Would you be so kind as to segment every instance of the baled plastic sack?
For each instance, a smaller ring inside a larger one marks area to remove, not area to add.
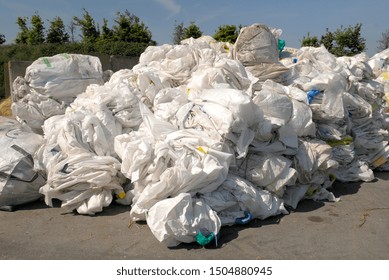
[[[277,79],[282,74],[286,72],[287,68],[279,62],[279,53],[277,40],[271,31],[267,26],[259,24],[254,24],[250,26],[242,28],[234,46],[236,53],[236,57],[246,68],[250,72],[260,81],[264,81],[267,79]]]
[[[335,74],[335,73],[347,75],[342,65],[338,64],[335,56],[328,52],[328,51],[323,45],[317,48],[313,47],[303,47],[295,53],[296,59],[294,59],[298,62],[289,65],[289,70],[284,76],[284,80],[287,86],[292,84],[300,88],[302,88],[311,82],[311,80],[323,74],[324,75],[330,73]]]
[[[175,116],[178,110],[183,106],[189,102],[187,94],[175,88],[166,88],[159,91],[155,97],[153,106],[154,114],[157,118],[162,119],[171,123],[178,127],[178,125],[175,120],[176,120]]]
[[[297,153],[294,158],[293,166],[297,171],[297,183],[303,185],[308,185],[309,187],[307,192],[305,198],[316,200],[321,200],[326,199],[331,201],[335,201],[335,198],[332,193],[326,190],[327,188],[331,187],[336,178],[332,175],[334,170],[339,167],[339,163],[331,158],[331,146],[328,145],[323,141],[316,139],[299,139],[299,148]]]
[[[131,212],[131,218],[144,221],[146,211],[160,200],[184,192],[192,193],[213,191],[222,183],[227,175],[232,154],[222,152],[222,143],[209,137],[205,132],[189,129],[178,130],[171,124],[161,119],[157,119],[145,105],[140,103],[143,120],[140,130],[129,133],[128,136],[122,135],[115,138],[115,148],[122,160],[122,173],[134,183],[133,193],[134,197]]]
[[[83,92],[89,84],[102,84],[102,67],[99,58],[93,56],[78,54],[59,54],[51,57],[42,57],[33,62],[26,70],[25,80],[34,91],[68,103],[73,101],[74,97]]]
[[[59,54],[51,57],[43,57],[36,60],[26,69],[26,73],[24,78],[19,77],[14,82],[12,96],[14,102],[12,106],[13,113],[20,122],[24,122],[32,128],[35,132],[41,133],[41,127],[45,119],[55,115],[63,114],[68,105],[91,84],[103,84],[103,74],[101,64],[99,58],[93,56],[77,54]]]
[[[39,192],[39,188],[44,185],[46,181],[42,174],[33,169],[34,165],[33,156],[35,152],[43,142],[43,138],[39,135],[32,132],[30,128],[21,124],[14,120],[3,117],[0,117],[0,150],[1,155],[0,160],[0,207],[5,206],[13,206],[31,202],[38,199],[43,196]]]
[[[235,43],[235,47],[236,51],[237,59],[241,61],[243,65],[247,66],[252,65],[256,65],[262,63],[277,63],[279,56],[278,50],[277,41],[275,37],[271,31],[267,26],[259,24],[254,24],[247,27],[242,28],[238,37]]]
[[[242,224],[248,223],[253,219],[265,219],[271,216],[282,214],[288,214],[288,212],[285,208],[282,200],[275,195],[266,190],[261,189],[255,186],[247,180],[235,175],[229,174],[227,178],[219,188],[213,192],[204,194],[199,197],[201,199],[214,210],[216,211],[223,225]]]
[[[237,168],[236,173],[240,176],[248,180],[257,186],[272,192],[281,197],[287,185],[293,185],[296,181],[298,173],[292,166],[292,162],[285,157],[280,155],[267,153],[262,153],[260,154],[250,154],[245,159],[237,161]]]
[[[206,245],[212,241],[217,241],[217,236],[220,230],[221,224],[220,220],[216,213],[210,207],[200,200],[193,199],[189,193],[181,193],[174,197],[165,199],[158,202],[148,211],[146,221],[152,233],[157,239],[168,247],[173,247],[178,245],[183,242],[190,243],[197,241],[201,245]]]
[[[45,120],[53,116],[57,115],[61,115],[65,113],[66,107],[64,103],[60,102],[49,97],[38,93],[27,93],[22,99],[18,100],[13,98],[13,102],[11,106],[13,116],[21,123],[23,123],[30,127],[35,133],[42,134],[42,126]],[[13,87],[14,88],[13,93],[17,92],[16,88],[20,88],[20,82],[24,83],[23,79],[19,77],[14,80]]]
[[[297,142],[298,136],[314,136],[316,127],[312,120],[312,113],[309,107],[306,103],[298,101],[290,96],[291,89],[268,79],[262,86],[262,90],[255,92],[255,96],[252,101],[263,111],[266,118],[270,120],[272,124],[279,126],[278,131],[279,136],[278,139],[286,145],[293,148],[297,148],[298,144]],[[258,132],[259,139],[264,138],[260,136],[264,132]]]
[[[147,165],[147,173],[149,180],[143,190],[139,191],[140,186],[133,190],[138,192],[140,196],[135,195],[130,215],[135,220],[144,219],[144,215],[150,207],[162,199],[186,192],[193,194],[210,192],[216,189],[225,179],[227,175],[232,155],[210,148],[212,140],[201,134],[195,131],[185,130],[175,132],[168,135],[165,141],[156,143],[154,152],[155,158]]]
[[[75,155],[68,156],[60,151],[49,163],[47,167],[47,184],[40,189],[40,193],[44,194],[46,204],[52,207],[52,199],[59,199],[62,207],[70,211],[75,210],[80,214],[93,215],[103,210],[103,207],[109,206],[115,195],[121,198],[125,196],[122,186],[124,182],[124,177],[120,176],[120,162],[116,159],[110,156],[99,156],[86,152]]]
[[[53,198],[61,200],[63,207],[69,210],[76,210],[81,214],[93,215],[109,205],[113,199],[113,195],[119,195],[119,199],[123,199],[124,193],[122,186],[126,179],[120,172],[120,163],[115,157],[114,148],[112,144],[115,128],[109,129],[108,124],[115,126],[115,122],[110,111],[97,111],[93,113],[84,108],[72,111],[75,108],[69,107],[65,115],[55,116],[45,121],[44,128],[46,141],[36,153],[36,167],[47,173],[47,183],[39,191],[45,195],[45,203],[51,207]],[[105,121],[103,117],[109,117]]]
[[[336,178],[337,181],[344,182],[358,182],[360,181],[369,182],[375,179],[375,176],[373,171],[366,162],[359,160],[355,160],[350,163],[343,165],[341,165],[332,172],[332,173]]]
[[[214,64],[207,63],[201,64],[193,73],[187,84],[187,90],[197,89],[199,90],[203,89],[216,88],[232,88],[241,90],[246,91],[249,87],[251,82],[244,67],[238,60],[234,60],[225,58],[220,58],[215,60]]]
[[[340,64],[350,72],[346,73],[348,74],[348,79],[354,81],[361,81],[364,79],[370,79],[374,77],[373,71],[368,62],[369,59],[366,53],[361,53],[351,57],[346,56],[340,57],[337,58],[337,62]]]
[[[233,148],[237,153],[237,157],[244,157],[247,152],[249,145],[254,137],[254,132],[251,128],[256,124],[258,118],[261,118],[261,113],[258,107],[254,104],[249,96],[242,91],[234,89],[221,88],[209,89],[199,92],[192,96],[192,92],[189,96],[189,100],[194,100],[180,107],[176,114],[174,123],[181,129],[197,129],[205,132],[213,139],[224,143],[226,139],[231,140]]]
[[[285,93],[282,88],[280,89],[274,82],[268,81],[264,83],[261,91],[255,92],[255,96],[252,101],[261,109],[266,117],[281,126],[285,125],[289,121],[292,116],[293,109],[293,105],[291,100]]]
[[[372,56],[368,61],[369,66],[371,67],[376,78],[377,78],[381,81],[388,80],[389,76],[388,77],[389,55],[389,49],[386,49]]]

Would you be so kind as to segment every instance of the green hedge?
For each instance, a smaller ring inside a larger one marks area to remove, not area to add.
[[[61,53],[92,54],[101,54],[127,56],[139,56],[147,48],[148,44],[140,43],[114,42],[100,41],[96,43],[77,43],[55,44],[45,44],[33,46],[23,45],[0,45],[0,99],[5,96],[5,82],[4,73],[6,65],[10,60],[29,61],[33,61],[44,56],[52,56]]]

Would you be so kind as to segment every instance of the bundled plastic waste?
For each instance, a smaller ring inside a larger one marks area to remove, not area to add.
[[[257,24],[243,28],[235,44],[221,43],[208,36],[185,40],[179,45],[150,46],[142,53],[138,66],[113,73],[109,81],[102,85],[97,70],[94,82],[83,89],[57,96],[64,97],[62,111],[43,115],[26,124],[37,130],[43,122],[44,143],[35,154],[35,169],[47,172],[47,182],[40,190],[49,206],[52,198],[61,199],[63,206],[80,213],[92,215],[103,210],[115,198],[117,202],[131,206],[130,219],[134,221],[145,220],[156,238],[168,246],[175,246],[182,242],[197,242],[203,245],[218,240],[221,225],[246,224],[253,219],[265,219],[271,216],[288,213],[287,208],[295,208],[302,199],[338,201],[330,191],[333,181],[371,181],[374,177],[373,168],[386,168],[389,155],[387,125],[385,117],[385,78],[389,53],[384,52],[370,59],[364,54],[353,57],[334,58],[323,46],[318,48],[307,47],[299,50],[284,49],[289,54],[280,60],[280,30],[271,30],[263,25]],[[33,88],[34,83],[23,83],[19,81],[14,82],[19,88],[14,111],[21,121],[26,119],[24,111],[17,109],[27,99],[31,108],[38,108],[46,91]],[[47,79],[44,71],[36,80],[56,80],[54,74]],[[23,94],[22,88],[27,87],[29,95]]]
[[[0,117],[0,147],[1,151],[0,164],[0,207],[9,206],[14,206],[37,200],[42,196],[39,192],[40,187],[45,184],[45,178],[40,173],[33,170],[34,165],[33,156],[35,152],[43,143],[43,137],[31,131],[29,127],[21,124],[15,120],[8,118]]]
[[[100,60],[96,57],[86,55],[72,54],[59,54],[52,57],[43,57],[33,62],[26,70],[25,77],[17,77],[13,83],[12,97],[13,101],[12,108],[13,113],[21,123],[26,122],[36,133],[42,133],[41,127],[46,119],[52,116],[64,114],[66,107],[74,100],[77,95],[82,93],[91,84],[103,84],[103,76]]]

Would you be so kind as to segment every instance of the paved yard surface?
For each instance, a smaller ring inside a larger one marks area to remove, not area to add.
[[[19,207],[13,212],[0,211],[0,259],[24,260],[29,259],[57,260],[68,259],[78,260],[83,259],[97,260],[102,259],[139,259],[143,260],[152,259],[294,259],[302,260],[313,259],[360,259],[389,260],[389,173],[376,173],[377,180],[367,183],[336,183],[332,190],[336,197],[341,197],[337,203],[306,201],[301,202],[296,210],[289,215],[272,217],[263,221],[253,221],[248,225],[222,228],[219,246],[211,245],[205,248],[195,244],[185,244],[172,249],[167,248],[155,239],[146,224],[136,223],[129,227],[129,207],[113,204],[98,215],[91,217],[64,211],[57,202],[53,208],[47,207],[42,200]]]

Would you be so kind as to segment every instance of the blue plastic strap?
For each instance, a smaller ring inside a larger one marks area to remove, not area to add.
[[[243,225],[249,223],[253,218],[252,214],[247,211],[244,211],[245,216],[240,218],[236,218],[235,223],[241,225]]]
[[[308,103],[311,104],[314,97],[320,93],[320,91],[318,90],[311,90],[307,92]]]

